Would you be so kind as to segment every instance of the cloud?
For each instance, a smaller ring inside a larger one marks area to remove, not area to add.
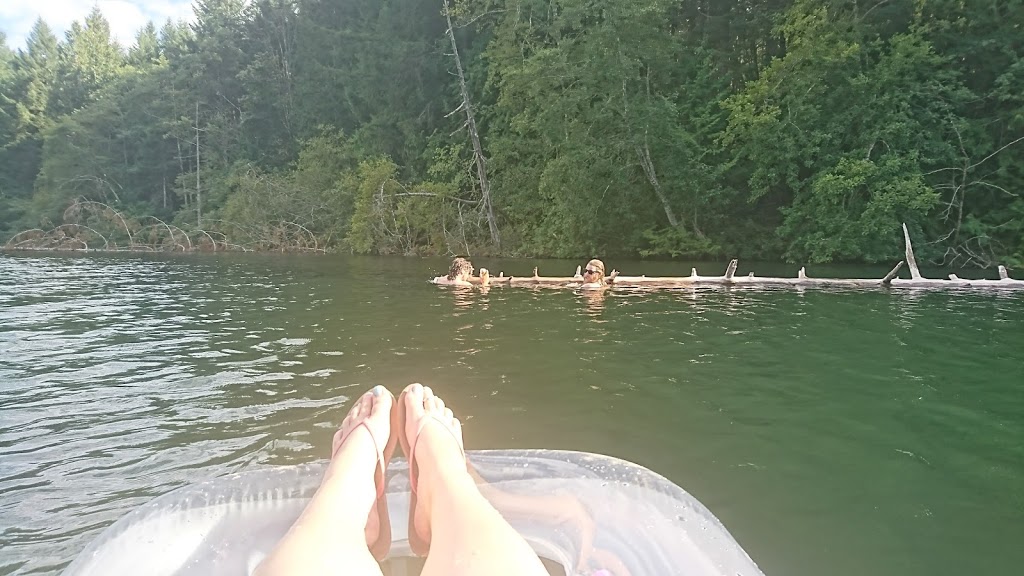
[[[25,39],[37,18],[41,17],[61,39],[74,20],[82,22],[94,6],[98,6],[110,24],[113,36],[124,48],[133,45],[136,32],[150,20],[159,27],[169,18],[173,20],[193,20],[191,0],[0,0],[0,28],[7,36],[7,43],[12,49],[24,48]]]

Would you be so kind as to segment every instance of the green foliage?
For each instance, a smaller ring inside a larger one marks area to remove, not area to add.
[[[129,64],[137,68],[146,68],[160,62],[160,42],[155,25],[150,21],[137,33],[135,44],[129,48],[127,60]]]
[[[919,29],[881,39],[864,38],[864,34],[822,7],[810,9],[811,1],[796,4],[783,27],[788,47],[786,57],[775,60],[758,79],[724,102],[731,116],[722,141],[736,152],[736,162],[747,173],[751,202],[759,203],[766,211],[776,207],[782,219],[777,232],[787,246],[785,257],[792,261],[826,262],[834,259],[875,261],[895,259],[901,249],[899,223],[922,225],[937,204],[938,194],[928,186],[923,174],[954,159],[955,149],[944,138],[949,124],[958,122],[955,106],[970,99],[946,60],[934,52]]]
[[[391,197],[401,186],[395,179],[398,167],[391,160],[384,158],[375,158],[360,163],[356,172],[345,179],[344,185],[355,191],[354,212],[347,241],[354,252],[361,253],[370,253],[383,247],[385,253],[390,252],[391,248],[387,231],[383,228],[389,223],[378,221],[387,215],[379,207],[381,202]],[[392,225],[397,228],[397,220]]]
[[[174,143],[166,138],[163,127],[151,120],[171,112],[160,96],[163,91],[159,75],[139,72],[127,72],[103,89],[97,101],[61,118],[46,131],[41,164],[35,184],[35,207],[39,215],[59,222],[57,216],[77,197],[125,207],[138,214],[168,216],[174,209],[174,179],[178,165],[173,156],[176,151]]]
[[[82,25],[75,21],[66,35],[66,41],[59,46],[56,67],[56,77],[50,97],[50,112],[57,116],[70,113],[96,100],[100,91],[123,72],[125,64],[124,54],[112,37],[109,24],[100,11],[95,5]]]
[[[721,249],[705,238],[699,237],[680,227],[671,227],[656,230],[650,229],[644,231],[643,236],[648,243],[648,247],[639,249],[639,254],[644,257],[659,256],[698,258],[718,255]]]
[[[344,186],[344,181],[356,166],[357,156],[349,141],[340,134],[326,132],[306,142],[293,169],[269,173],[251,165],[240,166],[230,183],[231,191],[223,211],[223,227],[233,232],[232,236],[248,247],[262,249],[325,248],[339,245],[346,236],[352,215],[352,191]]]
[[[361,162],[357,169],[348,175],[343,185],[355,192],[355,205],[347,242],[353,251],[359,253],[396,254],[439,254],[456,252],[464,246],[466,241],[466,222],[452,188],[448,185],[426,182],[413,185],[405,185],[396,179],[398,167],[392,160],[384,157],[374,157]]]
[[[48,109],[49,95],[55,79],[58,40],[43,20],[37,20],[26,40],[26,48],[13,56],[8,54],[6,73],[0,74],[0,215],[0,231],[9,232],[31,222],[29,205],[35,179],[39,169],[43,142],[43,133],[52,123]]]
[[[911,226],[922,258],[957,266],[1024,262],[1024,8],[1021,0],[939,0],[861,4],[828,0],[748,0],[737,2],[646,0],[453,0],[449,2],[469,103],[474,111],[504,254],[562,256],[740,257],[810,262],[894,260],[901,253],[900,223]],[[465,124],[464,101],[440,0],[198,0],[195,21],[145,25],[127,51],[116,44],[98,7],[59,40],[41,19],[17,53],[0,41],[0,232],[62,222],[69,205],[81,199],[102,202],[142,222],[146,214],[237,245],[265,250],[330,249],[386,254],[494,253],[484,213],[477,158]]]

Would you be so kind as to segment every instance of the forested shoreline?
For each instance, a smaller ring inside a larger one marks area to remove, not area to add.
[[[675,0],[196,0],[194,21],[149,24],[128,48],[118,45],[98,8],[59,39],[45,22],[38,20],[22,49],[12,50],[0,35],[0,239],[58,248],[312,250],[391,254],[487,254],[519,256],[741,257],[814,263],[895,261],[903,254],[901,223],[907,222],[920,258],[949,267],[1024,263],[1024,0]]]

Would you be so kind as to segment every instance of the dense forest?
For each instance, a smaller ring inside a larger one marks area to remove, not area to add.
[[[171,249],[335,250],[386,254],[490,254],[554,256],[732,256],[805,262],[895,260],[902,251],[902,221],[919,241],[918,255],[950,267],[1024,261],[1024,0],[196,0],[194,21],[147,25],[128,48],[117,44],[98,8],[59,39],[43,20],[36,23],[23,48],[13,51],[0,35],[0,242],[47,237],[52,246]]]

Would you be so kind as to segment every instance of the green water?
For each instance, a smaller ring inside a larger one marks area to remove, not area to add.
[[[433,386],[464,420],[467,448],[561,448],[606,453],[643,464],[689,490],[713,510],[768,576],[895,574],[1013,574],[1024,562],[1024,293],[746,290],[709,289],[640,294],[615,291],[601,300],[567,290],[496,287],[485,293],[430,286],[425,279],[447,268],[442,260],[274,256],[225,256],[85,258],[0,256],[0,574],[54,574],[104,528],[130,509],[178,486],[240,470],[323,458],[351,397],[379,382],[395,390],[414,380]],[[608,262],[626,273],[688,274],[687,264]],[[478,261],[474,263],[510,273],[529,273],[535,261]],[[577,263],[540,262],[542,274],[571,273]],[[885,270],[815,269],[819,275],[880,275]],[[758,266],[758,274],[794,272]],[[699,269],[715,274],[721,263]]]

